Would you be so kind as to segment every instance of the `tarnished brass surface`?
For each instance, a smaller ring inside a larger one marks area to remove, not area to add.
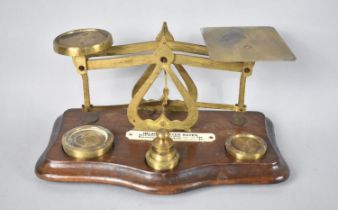
[[[255,160],[259,159],[265,154],[267,149],[267,145],[265,141],[261,138],[255,135],[251,134],[237,134],[230,136],[225,142],[225,146],[227,151],[238,160]]]
[[[205,28],[202,28],[202,33],[208,49],[211,59],[216,61],[231,62],[242,62],[274,60],[295,60],[295,56],[288,47],[278,33],[273,27],[209,27]]]
[[[93,106],[90,99],[88,71],[104,69],[148,65],[147,69],[135,84],[132,93],[132,99],[129,104],[117,106],[128,106],[128,120],[133,125],[135,130],[155,131],[159,129],[190,131],[198,119],[198,108],[205,108],[229,110],[239,112],[246,112],[245,97],[246,79],[252,75],[254,65],[256,60],[271,60],[278,59],[293,60],[294,56],[274,29],[270,27],[238,27],[206,28],[202,30],[207,46],[175,41],[165,22],[160,32],[154,41],[145,42],[115,46],[111,46],[112,38],[108,32],[97,29],[84,29],[67,32],[57,37],[54,42],[54,47],[57,53],[71,56],[77,71],[82,76],[84,101],[82,108],[84,112],[88,112],[114,108],[115,106]],[[198,94],[197,87],[185,68],[188,66],[200,67],[215,70],[222,70],[240,73],[240,79],[238,100],[236,104],[211,103],[198,101]],[[163,87],[162,94],[159,99],[145,99],[144,97],[157,79],[162,79],[160,75],[165,75],[165,81],[171,79],[183,100],[170,100],[171,92],[167,86]],[[168,119],[165,113],[172,111],[184,111],[188,114],[184,120]],[[157,119],[141,118],[139,114],[140,110],[163,112]]]
[[[95,54],[103,51],[109,48],[112,44],[112,37],[110,33],[104,30],[100,29],[78,29],[76,30],[68,31],[56,37],[54,41],[54,48],[55,52],[63,55],[74,56],[79,56]]]
[[[160,42],[158,47],[153,54],[155,65],[152,65],[145,73],[138,82],[133,91],[133,97],[128,107],[128,118],[136,130],[158,130],[162,128],[169,130],[189,130],[195,124],[198,119],[198,112],[196,103],[197,97],[197,90],[195,85],[181,64],[176,66],[185,83],[187,88],[182,83],[172,69],[172,64],[174,64],[174,54],[170,47],[166,43],[174,40],[170,32],[169,32],[166,24],[164,24],[161,31],[155,39]],[[164,72],[164,84],[163,93],[161,100],[162,114],[156,119],[143,119],[139,116],[138,111],[141,104],[144,100],[144,97],[154,82],[159,76],[161,72]],[[181,95],[183,99],[183,104],[187,109],[187,117],[183,120],[171,120],[166,117],[165,112],[168,106],[169,92],[167,85],[167,81],[168,77],[172,80],[178,91]]]
[[[107,129],[103,127],[99,126],[87,125],[75,127],[64,134],[62,138],[62,145],[64,150],[69,156],[80,159],[88,159],[98,157],[104,154],[112,147],[114,138],[112,133]]]
[[[151,168],[157,171],[163,171],[170,170],[176,167],[179,161],[179,155],[175,148],[174,147],[174,141],[171,139],[168,131],[164,129],[160,129],[157,133],[157,137],[153,140],[151,146],[148,150],[145,156],[146,162]]]
[[[88,71],[98,69],[128,67],[149,64],[148,68],[134,86],[132,94],[133,97],[128,109],[130,111],[128,116],[135,129],[142,130],[157,130],[161,128],[165,128],[169,130],[185,130],[189,131],[198,118],[197,107],[205,108],[222,109],[238,111],[245,111],[246,107],[244,104],[244,89],[245,79],[241,79],[239,103],[234,105],[200,102],[197,101],[197,87],[183,65],[189,65],[199,67],[224,70],[236,72],[240,72],[244,78],[251,75],[254,62],[221,62],[210,60],[207,56],[208,54],[206,46],[182,42],[175,41],[168,29],[165,22],[161,31],[155,41],[116,46],[112,46],[103,52],[86,56],[74,56],[73,60],[78,73],[82,76],[84,99],[83,110],[87,112],[105,109],[110,109],[116,106],[92,106],[90,99],[88,76]],[[146,100],[142,98],[148,91],[161,72],[165,72],[165,75],[173,81],[183,99],[182,101],[174,101],[169,99],[170,90],[168,89],[162,93],[166,93],[166,97],[162,96],[160,100]],[[137,113],[139,109],[155,110],[170,111],[186,111],[188,114],[186,119],[182,121],[167,119],[164,114],[157,119],[153,120],[149,119],[141,119]],[[179,75],[176,75],[172,68],[176,68]],[[248,74],[243,71],[248,68],[251,70]],[[180,51],[188,54],[177,53],[175,52]],[[181,82],[178,76],[182,78],[184,83]],[[201,56],[194,56],[193,54],[203,55]],[[162,99],[167,99],[165,104]],[[109,56],[111,57],[100,58],[100,57]]]

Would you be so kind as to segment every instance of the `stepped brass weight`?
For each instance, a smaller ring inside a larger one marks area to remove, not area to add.
[[[84,101],[81,109],[69,109],[55,123],[50,144],[36,165],[36,174],[41,178],[53,181],[73,181],[106,183],[124,186],[146,192],[162,194],[171,194],[206,185],[242,183],[273,183],[285,180],[288,176],[288,167],[279,152],[274,140],[272,122],[261,113],[248,111],[244,99],[247,78],[252,75],[255,61],[286,60],[295,60],[295,57],[274,28],[270,27],[213,27],[203,28],[202,32],[206,45],[199,45],[175,40],[165,23],[154,41],[122,45],[113,45],[113,38],[109,32],[99,29],[81,29],[69,31],[56,37],[54,41],[54,51],[60,54],[71,56],[77,72],[82,77]],[[134,86],[130,103],[121,105],[98,106],[91,104],[88,73],[103,69],[121,68],[147,65],[146,69]],[[215,70],[235,72],[240,73],[238,101],[234,104],[202,102],[198,100],[198,88],[184,66],[191,66]],[[163,88],[158,99],[146,99],[145,96],[157,78],[163,80]],[[169,81],[170,79],[183,100],[170,100]]]

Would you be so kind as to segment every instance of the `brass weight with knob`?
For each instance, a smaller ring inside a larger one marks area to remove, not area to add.
[[[176,167],[178,163],[179,159],[179,155],[174,146],[174,142],[173,141],[170,137],[170,135],[168,131],[164,129],[161,129],[157,131],[156,137],[152,142],[151,146],[148,150],[145,157],[146,157],[146,162],[149,166],[155,170],[159,171],[163,171],[170,170]]]

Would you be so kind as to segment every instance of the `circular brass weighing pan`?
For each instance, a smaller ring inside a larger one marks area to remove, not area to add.
[[[261,158],[265,154],[267,149],[267,145],[265,141],[261,138],[255,135],[251,134],[237,134],[229,137],[225,142],[225,146],[227,151],[238,160],[257,160]]]
[[[82,126],[76,127],[68,131],[63,135],[62,140],[62,145],[64,150],[66,154],[72,157],[80,159],[87,159],[99,157],[106,153],[112,147],[114,138],[113,134],[109,130],[105,128],[100,126],[88,125],[84,125]]]
[[[104,30],[100,29],[78,29],[76,30],[68,31],[56,37],[54,41],[54,51],[58,53],[63,55],[74,56],[79,56],[90,55],[98,53],[108,49],[113,43],[112,37],[110,33]]]

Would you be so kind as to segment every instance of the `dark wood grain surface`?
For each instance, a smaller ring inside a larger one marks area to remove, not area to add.
[[[166,172],[155,172],[145,164],[145,154],[151,142],[130,141],[125,136],[126,131],[131,130],[132,126],[127,119],[125,107],[113,110],[91,113],[84,113],[79,109],[72,109],[68,110],[56,120],[49,144],[36,165],[36,173],[38,177],[51,181],[80,182],[90,182],[111,184],[128,187],[140,191],[159,194],[173,194],[204,186],[230,184],[254,184],[277,183],[283,181],[288,178],[289,170],[278,150],[275,140],[272,123],[260,112],[247,112],[242,114],[247,123],[243,125],[237,125],[233,123],[234,112],[226,111],[200,111],[198,123],[193,128],[193,132],[211,132],[216,134],[216,141],[208,143],[174,143],[180,155],[179,165],[174,170]],[[111,130],[114,135],[114,146],[109,152],[99,158],[88,160],[76,160],[66,155],[62,150],[61,137],[66,131],[80,125],[89,123],[103,126]],[[255,161],[238,161],[225,151],[224,140],[231,135],[238,133],[251,133],[261,137],[267,142],[268,148],[267,152],[262,159]],[[177,117],[180,118],[181,113],[176,113]]]

